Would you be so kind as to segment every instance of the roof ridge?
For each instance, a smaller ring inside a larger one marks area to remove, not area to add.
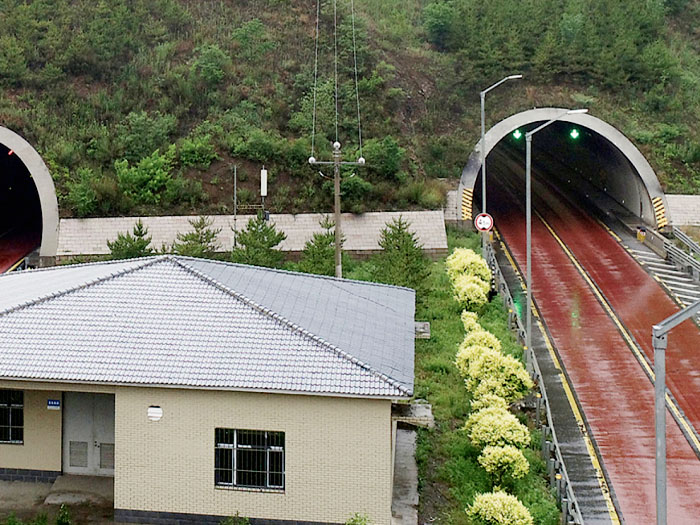
[[[163,255],[151,255],[153,256],[140,257],[128,259],[118,259],[114,260],[110,259],[106,260],[85,262],[73,264],[58,264],[53,266],[49,266],[37,268],[30,268],[19,271],[0,273],[0,280],[7,277],[14,277],[21,275],[47,272],[57,270],[63,268],[76,268],[94,266],[102,266],[112,264],[118,264],[141,259],[150,260],[163,257]]]
[[[400,382],[393,378],[377,370],[373,367],[348,353],[336,346],[292,322],[285,317],[257,303],[239,292],[235,291],[209,276],[181,261],[182,257],[178,256],[167,255],[163,257],[172,261],[199,278],[241,301],[265,315],[307,338],[322,345],[343,359],[369,372],[376,377],[405,394],[412,395],[412,391]]]
[[[416,292],[411,288],[402,286],[376,282],[345,278],[341,278],[333,276],[306,273],[292,270],[287,270],[232,262],[213,259],[204,259],[193,257],[177,255],[172,256],[178,259],[191,260],[204,260],[208,262],[239,267],[259,269],[265,271],[302,276],[324,280],[346,282],[368,286],[382,287]]]
[[[59,297],[64,296],[68,294],[123,275],[138,270],[166,259],[170,256],[165,255],[161,256],[143,258],[143,263],[137,259],[133,259],[140,262],[116,272],[112,272],[100,277],[87,281],[81,283],[63,290],[52,292],[9,307],[4,310],[0,310],[0,317],[16,311]],[[98,263],[88,263],[85,265],[95,265]]]

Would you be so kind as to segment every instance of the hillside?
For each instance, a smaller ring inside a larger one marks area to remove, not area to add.
[[[64,216],[231,212],[232,202],[232,166],[239,165],[239,201],[254,202],[260,165],[266,164],[271,175],[268,205],[275,211],[294,212],[331,209],[331,184],[309,166],[314,52],[315,3],[296,0],[114,0],[97,2],[85,0],[5,0],[0,7],[0,123],[27,137],[47,160],[58,187]],[[343,182],[344,208],[351,211],[441,206],[447,184],[439,179],[457,179],[479,134],[479,90],[508,73],[523,72],[527,77],[488,96],[490,124],[516,111],[543,105],[585,106],[626,133],[649,159],[669,192],[700,192],[700,0],[518,0],[356,0],[358,61],[364,152],[369,166]],[[340,140],[347,158],[358,156],[352,61],[350,1],[339,0]],[[322,8],[316,157],[328,158],[333,131],[332,3],[324,0]]]

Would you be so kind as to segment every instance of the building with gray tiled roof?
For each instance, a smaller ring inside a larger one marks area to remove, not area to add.
[[[391,404],[411,398],[413,390],[415,292],[405,288],[176,256],[161,256],[141,259],[50,268],[0,276],[0,479],[52,479],[63,473],[115,476],[115,514],[118,521],[141,523],[217,523],[223,516],[239,515],[278,522],[342,523],[360,509],[378,524],[390,522],[392,472],[396,425],[391,416]]]

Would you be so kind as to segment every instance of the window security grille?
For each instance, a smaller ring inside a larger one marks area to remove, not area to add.
[[[284,433],[263,431],[226,429],[216,428],[215,433],[215,485],[220,486],[271,489],[284,489],[285,460],[284,455]]]
[[[23,391],[13,390],[0,390],[0,443],[23,443],[23,412],[24,406]]]

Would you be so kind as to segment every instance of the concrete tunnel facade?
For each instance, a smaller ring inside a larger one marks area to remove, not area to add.
[[[670,219],[665,195],[654,171],[642,154],[630,140],[613,126],[589,114],[570,114],[562,117],[555,123],[533,137],[533,152],[535,144],[541,144],[546,132],[557,125],[573,125],[582,130],[588,138],[587,146],[589,155],[571,158],[576,152],[567,148],[556,150],[563,164],[576,162],[578,170],[586,170],[587,182],[605,193],[648,226],[659,229],[669,224]],[[481,181],[481,141],[478,142],[462,172],[459,187],[458,217],[465,221],[471,221],[477,210],[481,208]],[[542,123],[558,117],[568,110],[561,108],[539,108],[518,113],[497,123],[485,135],[487,162],[489,153],[517,129],[532,129],[535,124]],[[487,168],[487,194],[489,172]],[[525,159],[523,154],[523,174]]]
[[[38,198],[41,212],[41,240],[39,250],[40,265],[51,264],[55,258],[58,246],[59,214],[57,198],[53,180],[45,163],[39,154],[24,138],[7,128],[0,126],[0,144],[6,155],[15,155],[25,167],[31,180],[36,188],[36,194]]]

